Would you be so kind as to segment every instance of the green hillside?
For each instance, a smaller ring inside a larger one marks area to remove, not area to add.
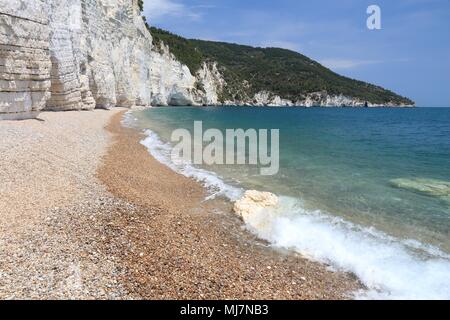
[[[157,46],[161,40],[168,45],[177,59],[188,66],[194,75],[204,61],[215,61],[219,63],[219,68],[227,83],[221,98],[223,100],[244,100],[261,91],[267,91],[275,93],[283,98],[295,101],[301,99],[306,94],[314,92],[325,91],[330,95],[343,95],[360,99],[375,104],[391,103],[400,104],[414,104],[413,101],[377,86],[338,75],[320,64],[299,53],[290,50],[275,48],[256,48],[248,46],[227,43],[186,39],[163,30],[152,27],[150,30]]]

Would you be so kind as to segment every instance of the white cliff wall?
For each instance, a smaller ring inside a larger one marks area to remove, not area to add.
[[[46,105],[46,110],[72,110],[91,109],[95,107],[95,102],[88,88],[87,83],[86,75],[81,72],[81,66],[84,66],[86,57],[81,48],[82,31],[83,30],[81,4],[81,0],[62,0],[49,2],[50,55],[52,64],[51,75],[51,96]],[[82,82],[84,83],[83,92],[85,99],[82,99]]]
[[[183,106],[215,105],[219,104],[219,95],[225,83],[220,73],[217,69],[217,64],[205,62],[197,73],[193,75],[187,66],[178,61],[170,51],[169,47],[162,42],[158,47],[153,48],[151,60],[151,79],[152,105],[161,106]]]
[[[221,93],[226,84],[225,80],[219,70],[216,62],[205,62],[197,73],[196,75],[197,81],[200,85],[201,88],[198,99],[202,105],[216,105],[220,104],[219,99]]]
[[[193,91],[195,85],[196,79],[190,72],[189,68],[178,61],[170,52],[168,46],[161,44],[158,48],[154,48],[151,54],[151,82],[152,104],[157,106],[178,105],[195,105]]]
[[[84,25],[84,44],[87,55],[86,73],[89,79],[89,86],[98,106],[107,108],[115,106],[131,107],[135,105],[150,105],[150,65],[152,41],[150,34],[146,29],[143,21],[139,14],[136,0],[82,0],[82,5]]]
[[[326,92],[315,92],[305,95],[302,99],[294,100],[285,99],[271,92],[262,91],[256,94],[255,94],[253,98],[249,98],[245,100],[233,101],[226,101],[224,105],[262,106],[279,107],[289,107],[293,106],[308,107],[413,107],[409,105],[400,105],[394,102],[382,104],[378,104],[368,103],[364,100],[352,97],[341,95],[330,95]]]
[[[23,119],[36,116],[45,105],[50,95],[50,76],[51,64],[49,54],[48,4],[44,1],[38,0],[17,1],[9,0],[0,0],[0,119]]]
[[[137,0],[0,0],[0,119],[18,119],[35,117],[41,109],[54,110],[88,110],[96,107],[105,108],[116,106],[131,107],[137,105],[150,105],[151,99],[150,67],[152,39],[139,13]]]

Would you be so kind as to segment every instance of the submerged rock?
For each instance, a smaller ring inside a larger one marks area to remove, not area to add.
[[[450,182],[432,179],[395,179],[391,180],[391,184],[395,187],[434,197],[442,197],[446,199],[450,199]]]

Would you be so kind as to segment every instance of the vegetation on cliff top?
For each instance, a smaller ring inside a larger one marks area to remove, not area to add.
[[[140,12],[143,12],[144,8],[144,0],[138,0],[138,5]]]
[[[228,43],[187,39],[158,28],[150,27],[150,31],[157,46],[162,42],[168,45],[172,54],[181,62],[189,67],[192,73],[196,73],[204,61],[218,61],[219,69],[224,76],[227,85],[222,93],[221,100],[245,100],[250,99],[257,93],[263,91],[271,92],[284,98],[295,101],[300,100],[309,93],[326,91],[330,95],[337,95],[342,94],[346,96],[357,98],[370,103],[381,104],[393,103],[398,104],[414,104],[411,100],[400,96],[390,91],[374,85],[341,76],[303,55],[290,50],[277,48],[258,48]]]

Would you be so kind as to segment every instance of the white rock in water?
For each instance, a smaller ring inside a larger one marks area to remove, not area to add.
[[[263,208],[277,207],[278,203],[278,197],[272,193],[266,192],[261,192],[253,190],[245,191],[243,198],[235,202],[234,211],[238,214],[243,217],[247,215],[251,215],[254,211]]]
[[[271,193],[251,190],[245,192],[243,198],[235,202],[234,209],[235,213],[239,215],[243,218],[244,222],[259,232],[270,232],[273,219],[278,215],[277,208],[279,201],[278,197]]]

